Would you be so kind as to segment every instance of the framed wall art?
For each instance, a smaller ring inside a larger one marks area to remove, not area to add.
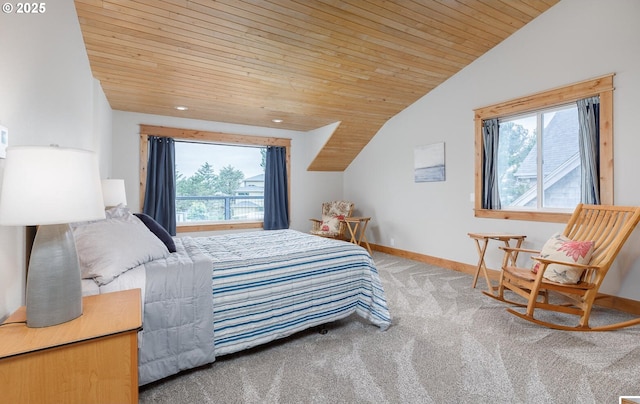
[[[414,182],[428,182],[445,181],[445,143],[443,142],[433,144],[424,146],[417,146],[414,150]]]

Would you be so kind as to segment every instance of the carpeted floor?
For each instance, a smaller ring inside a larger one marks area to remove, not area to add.
[[[380,253],[374,251],[374,258],[381,275],[394,324],[385,333],[355,316],[326,326],[328,333],[322,334],[315,328],[281,341],[218,359],[214,364],[159,381],[140,389],[140,403],[532,403],[618,403],[619,396],[640,396],[640,326],[611,332],[584,333],[549,330],[524,321],[506,312],[504,304],[483,295],[480,290],[471,288],[472,276]],[[594,309],[591,325],[619,321],[627,315],[613,311]]]

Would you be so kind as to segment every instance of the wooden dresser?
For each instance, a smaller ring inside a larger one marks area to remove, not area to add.
[[[26,320],[26,308],[22,307],[9,317],[0,329],[0,401],[8,403],[138,403],[137,333],[141,328],[141,314],[140,289],[83,297],[83,315],[69,322],[45,328],[29,328],[23,323],[7,324]]]

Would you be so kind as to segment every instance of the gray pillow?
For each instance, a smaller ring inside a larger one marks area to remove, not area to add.
[[[131,216],[132,220],[117,219],[112,218],[78,226],[73,228],[78,256],[83,278],[93,278],[98,284],[103,285],[108,283],[121,274],[139,265],[157,259],[165,258],[170,255],[167,247],[139,220]]]

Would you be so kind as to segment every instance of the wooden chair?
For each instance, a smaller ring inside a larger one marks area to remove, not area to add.
[[[577,264],[554,260],[532,255],[532,259],[539,263],[536,274],[529,268],[518,267],[514,258],[519,253],[540,254],[537,250],[501,247],[505,251],[497,296],[484,291],[488,296],[526,308],[525,313],[509,308],[509,312],[528,321],[555,329],[574,331],[600,331],[613,330],[634,325],[640,323],[640,318],[613,324],[595,327],[589,327],[589,319],[593,303],[597,297],[599,288],[618,253],[640,220],[640,207],[630,207],[578,204],[562,234],[573,241],[593,241],[593,250],[590,261],[584,264]],[[561,264],[584,271],[575,285],[550,281],[543,276],[550,264]],[[535,311],[541,309],[579,316],[579,321],[575,327],[542,320],[534,317]],[[526,299],[526,304],[505,299],[505,288]],[[549,293],[559,294],[561,298],[558,303],[549,302]]]
[[[339,239],[346,239],[346,224],[341,220],[352,215],[354,208],[354,203],[349,201],[331,201],[322,204],[322,219],[310,219],[312,222],[312,228],[310,232],[312,234],[324,237]]]

